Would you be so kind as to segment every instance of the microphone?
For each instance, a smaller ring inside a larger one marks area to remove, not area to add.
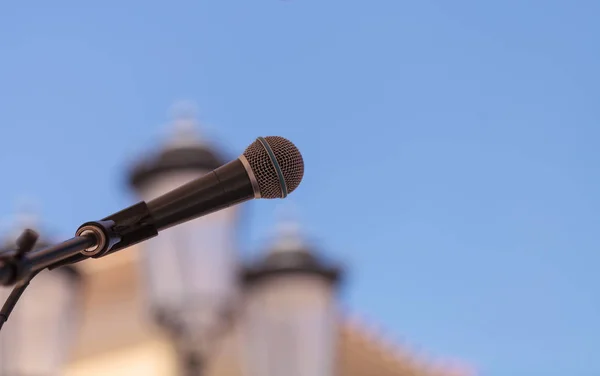
[[[254,198],[263,198],[267,199],[284,198],[298,187],[303,177],[304,171],[304,164],[302,156],[294,144],[282,137],[273,136],[264,138],[260,137],[246,149],[240,157],[224,165],[201,177],[148,202],[148,208],[157,230],[160,231],[190,220]]]
[[[245,151],[241,156],[201,177],[179,187],[146,203],[142,201],[98,221],[87,222],[80,226],[75,237],[57,245],[37,251],[32,251],[18,257],[0,255],[0,285],[11,285],[21,280],[31,273],[47,268],[51,269],[81,261],[90,257],[100,258],[156,236],[160,231],[231,206],[256,198],[273,199],[286,197],[298,187],[304,175],[304,162],[301,154],[294,144],[285,138],[277,136],[258,137]]]

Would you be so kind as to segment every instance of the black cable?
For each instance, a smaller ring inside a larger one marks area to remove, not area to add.
[[[39,272],[39,271],[31,274],[27,279],[22,282],[17,284],[13,289],[11,293],[0,310],[0,330],[9,317],[16,305],[18,301],[26,289],[29,285],[31,281]]]

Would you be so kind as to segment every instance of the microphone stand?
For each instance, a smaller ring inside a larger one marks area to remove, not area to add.
[[[51,270],[69,264],[75,263],[90,258],[99,258],[153,237],[159,233],[147,204],[142,201],[99,221],[87,222],[80,226],[76,232],[76,236],[68,240],[50,247],[34,251],[35,244],[39,236],[35,231],[27,229],[18,237],[16,244],[16,249],[0,252],[0,286],[14,286],[13,290],[0,310],[0,329],[7,320],[21,296],[31,281],[38,273],[47,268]]]

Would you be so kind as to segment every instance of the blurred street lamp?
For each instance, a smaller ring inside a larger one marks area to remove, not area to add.
[[[81,305],[82,290],[81,277],[76,268],[69,266],[50,271],[46,270],[37,275],[26,290],[0,333],[0,376],[57,376],[62,374],[63,368],[74,342]],[[13,288],[0,287],[0,304],[4,303]],[[49,246],[50,244],[41,237],[33,250]],[[3,249],[14,249],[13,243],[18,235],[6,242]]]
[[[185,375],[201,375],[209,351],[223,328],[229,321],[232,305],[237,298],[238,284],[236,272],[238,268],[235,250],[236,231],[238,220],[238,208],[232,207],[163,231],[159,236],[141,244],[141,252],[146,299],[149,311],[156,323],[171,335],[181,363],[181,372]],[[196,134],[196,122],[188,108],[177,109],[174,121],[175,132],[167,146],[156,155],[151,155],[135,166],[130,177],[130,183],[142,200],[148,201],[203,175],[224,164],[225,160]]]
[[[318,259],[314,252],[302,240],[292,224],[286,224],[277,242],[273,245],[264,259],[246,269],[242,275],[246,303],[242,322],[244,341],[246,376],[335,376],[337,330],[336,289],[341,276],[341,270]]]

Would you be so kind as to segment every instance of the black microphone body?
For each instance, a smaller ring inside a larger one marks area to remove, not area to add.
[[[249,200],[256,197],[250,176],[240,159],[236,159],[216,169],[205,175],[156,198],[146,203],[153,220],[156,230],[160,231],[179,224]]]

